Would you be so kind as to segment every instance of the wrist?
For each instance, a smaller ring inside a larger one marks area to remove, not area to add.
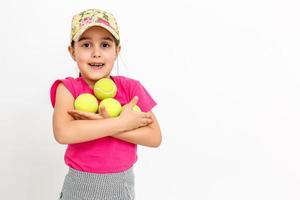
[[[118,133],[121,133],[126,131],[127,130],[125,121],[119,116],[115,118],[116,120],[116,122],[119,126],[118,125],[119,129]]]

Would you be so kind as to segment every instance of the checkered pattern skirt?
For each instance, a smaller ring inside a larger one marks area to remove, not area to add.
[[[60,194],[59,200],[133,200],[135,195],[134,190],[134,178],[133,167],[123,172],[117,173],[99,174],[95,173],[91,173],[83,172],[70,168],[65,178],[61,193]]]

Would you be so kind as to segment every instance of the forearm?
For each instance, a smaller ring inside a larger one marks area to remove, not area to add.
[[[93,120],[74,120],[69,122],[62,128],[54,130],[56,133],[57,138],[56,139],[59,143],[64,144],[69,144],[85,142],[116,134],[123,132],[124,132],[124,129],[121,122],[120,122],[119,118],[107,118],[109,119]]]
[[[129,131],[124,132],[117,134],[111,136],[113,137],[122,140],[132,143],[150,147],[157,147],[160,145],[161,141],[161,135],[160,130],[152,128],[151,126],[146,126],[144,127],[139,128]]]

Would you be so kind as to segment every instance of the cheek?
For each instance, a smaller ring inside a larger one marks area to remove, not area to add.
[[[115,57],[111,57],[107,60],[112,63],[115,61]]]
[[[105,55],[106,61],[113,62],[115,61],[116,55],[117,54],[111,52]]]
[[[78,52],[76,56],[77,60],[77,62],[83,62],[87,61],[90,57],[90,54],[87,52]]]

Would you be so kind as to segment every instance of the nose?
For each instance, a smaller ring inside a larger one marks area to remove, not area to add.
[[[92,57],[95,58],[101,57],[101,53],[99,48],[95,48],[93,52]]]
[[[100,58],[102,56],[99,54],[93,54],[93,58]]]

